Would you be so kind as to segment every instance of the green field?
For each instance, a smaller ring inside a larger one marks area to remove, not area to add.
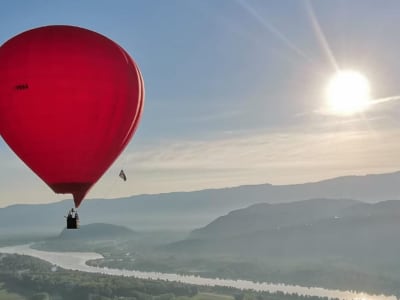
[[[233,300],[234,298],[232,296],[219,294],[214,293],[210,293],[202,292],[190,298],[186,297],[178,297],[177,300]]]
[[[7,290],[3,289],[3,283],[0,283],[0,299],[3,300],[26,300],[26,298],[19,295],[18,294],[10,293]]]

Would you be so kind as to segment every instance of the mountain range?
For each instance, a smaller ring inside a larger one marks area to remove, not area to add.
[[[371,204],[352,200],[318,199],[309,200],[280,204],[256,204],[244,209],[240,209],[218,218],[206,226],[192,231],[187,239],[164,246],[162,250],[169,252],[198,256],[231,256],[273,260],[281,259],[285,261],[305,259],[311,261],[318,259],[337,259],[365,264],[384,264],[389,261],[392,266],[400,251],[400,201],[385,201]]]
[[[277,185],[265,184],[244,186],[188,192],[180,192],[150,195],[143,195],[114,199],[88,199],[84,201],[79,210],[82,224],[99,223],[106,223],[125,226],[137,231],[164,230],[189,231],[204,226],[219,217],[227,214],[232,211],[247,207],[259,203],[286,203],[300,200],[321,198],[340,199],[356,199],[352,201],[360,201],[372,203],[386,200],[399,199],[400,191],[400,172],[383,174],[359,176],[347,176],[309,183],[289,185]],[[0,234],[31,233],[58,234],[65,225],[64,216],[72,205],[72,200],[65,200],[56,203],[44,204],[18,204],[0,209]],[[201,234],[200,230],[192,234]],[[251,208],[258,210],[258,206]],[[270,216],[264,220],[269,220]]]

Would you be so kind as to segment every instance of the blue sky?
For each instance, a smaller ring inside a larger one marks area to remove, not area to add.
[[[297,183],[343,175],[387,172],[399,169],[399,103],[395,100],[378,104],[362,114],[350,116],[333,116],[320,113],[324,103],[324,89],[336,66],[358,70],[369,78],[373,99],[399,96],[400,45],[399,24],[400,3],[395,0],[378,1],[362,0],[314,1],[266,0],[118,1],[37,1],[3,1],[0,13],[0,45],[18,33],[32,28],[52,24],[66,24],[84,27],[106,35],[124,47],[138,63],[144,77],[146,92],[144,115],[136,135],[124,153],[92,190],[88,197],[117,197],[137,194],[192,190],[269,182],[276,184]],[[55,195],[19,161],[2,140],[0,146],[0,206],[16,203],[48,202],[69,198],[69,195]],[[122,167],[127,171],[128,183],[121,182],[116,175]]]

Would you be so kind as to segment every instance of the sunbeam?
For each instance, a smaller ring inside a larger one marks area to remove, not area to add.
[[[316,16],[314,10],[310,1],[305,1],[306,5],[306,9],[312,23],[312,26],[314,30],[321,47],[322,48],[330,63],[337,72],[340,69],[327,40],[324,34]]]
[[[271,33],[279,40],[284,43],[284,44],[298,55],[305,59],[306,60],[310,63],[313,63],[313,60],[300,49],[285,35],[275,27],[271,24],[269,23],[262,17],[260,15],[253,7],[249,5],[249,3],[242,0],[236,0],[237,3],[249,13],[266,29]]]

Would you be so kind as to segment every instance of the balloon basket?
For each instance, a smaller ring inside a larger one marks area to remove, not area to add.
[[[71,217],[67,218],[67,229],[79,229],[79,218],[74,217]]]

